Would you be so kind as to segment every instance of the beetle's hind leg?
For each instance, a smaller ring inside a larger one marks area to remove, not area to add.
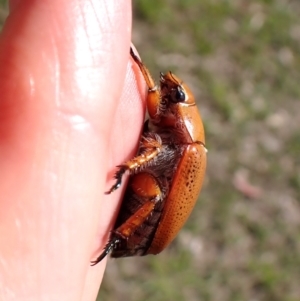
[[[96,260],[90,262],[92,266],[94,266],[107,256],[112,250],[120,250],[120,245],[125,242],[127,246],[128,241],[134,234],[137,230],[152,214],[155,208],[155,205],[163,198],[163,193],[157,180],[150,174],[145,172],[141,172],[133,176],[131,183],[130,183],[132,191],[135,195],[139,196],[139,198],[144,200],[144,203],[124,222],[114,230],[111,233],[109,241],[100,255]],[[128,253],[121,251],[120,254],[115,255],[114,257],[128,256],[132,256],[133,254]]]
[[[105,258],[112,250],[112,249],[116,248],[121,239],[127,239],[135,232],[137,228],[141,226],[143,222],[147,219],[154,209],[155,203],[155,199],[148,201],[140,208],[123,224],[111,233],[111,237],[109,241],[105,247],[103,251],[97,259],[91,262],[91,267],[97,264]]]
[[[139,153],[137,156],[121,165],[117,166],[119,169],[115,175],[116,183],[111,187],[109,191],[105,192],[105,194],[110,194],[121,186],[122,182],[122,177],[127,170],[131,175],[143,169],[151,160],[155,159],[158,154],[162,148],[162,142],[160,136],[156,134],[150,133],[146,133],[148,135],[142,136],[140,144]]]
[[[106,246],[105,247],[102,253],[98,256],[96,260],[92,261],[91,262],[91,266],[93,266],[97,264],[105,258],[115,246],[119,243],[119,239],[117,237],[113,237],[115,238],[110,239]]]

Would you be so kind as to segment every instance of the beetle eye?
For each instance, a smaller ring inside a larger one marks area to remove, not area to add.
[[[177,87],[175,94],[174,96],[173,94],[172,101],[172,102],[176,103],[180,102],[184,102],[186,98],[185,92],[179,87]]]

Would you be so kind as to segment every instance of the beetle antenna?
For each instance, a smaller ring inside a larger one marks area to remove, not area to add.
[[[110,252],[120,240],[116,237],[110,240],[109,241],[105,247],[103,251],[97,259],[93,261],[91,261],[91,266],[94,266],[103,260]]]

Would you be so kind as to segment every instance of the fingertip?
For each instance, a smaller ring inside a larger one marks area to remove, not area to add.
[[[94,278],[90,289],[97,290],[103,273],[105,262],[90,273],[89,258],[97,226],[101,223],[103,238],[107,233],[108,226],[115,211],[116,202],[109,207],[103,207],[101,202],[107,171],[109,152],[107,140],[112,136],[113,118],[120,103],[121,92],[124,84],[129,53],[131,22],[130,1],[81,1],[15,1],[10,2],[11,17],[6,26],[6,34],[1,37],[3,42],[0,54],[1,100],[1,110],[0,139],[1,143],[0,160],[1,166],[0,183],[8,183],[0,192],[8,206],[3,212],[0,227],[5,230],[6,235],[1,237],[0,252],[1,262],[8,266],[11,277],[6,277],[3,285],[19,299],[26,295],[35,300],[55,295],[62,300],[73,300],[80,295],[84,279]],[[32,282],[24,278],[23,270],[30,270]],[[126,153],[132,146],[126,143],[121,148]],[[100,210],[106,218],[98,221]],[[12,124],[14,130],[7,131]]]

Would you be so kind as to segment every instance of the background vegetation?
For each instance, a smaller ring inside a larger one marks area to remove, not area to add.
[[[188,83],[196,96],[205,123],[209,163],[204,187],[192,216],[173,244],[158,256],[110,260],[107,269],[98,300],[115,301],[199,300],[208,301],[242,301],[249,300],[300,301],[300,124],[300,1],[293,0],[135,0],[134,5],[133,40],[144,61],[155,76],[161,71],[171,70]],[[1,23],[5,14],[1,7],[0,12]]]
[[[144,61],[155,76],[161,71],[171,70],[189,84],[196,97],[205,123],[208,154],[208,170],[204,187],[192,216],[173,244],[159,256],[110,260],[98,300],[165,301],[169,300],[210,301],[271,301],[300,301],[300,78],[300,1],[293,0],[135,0],[134,5],[133,40]]]

